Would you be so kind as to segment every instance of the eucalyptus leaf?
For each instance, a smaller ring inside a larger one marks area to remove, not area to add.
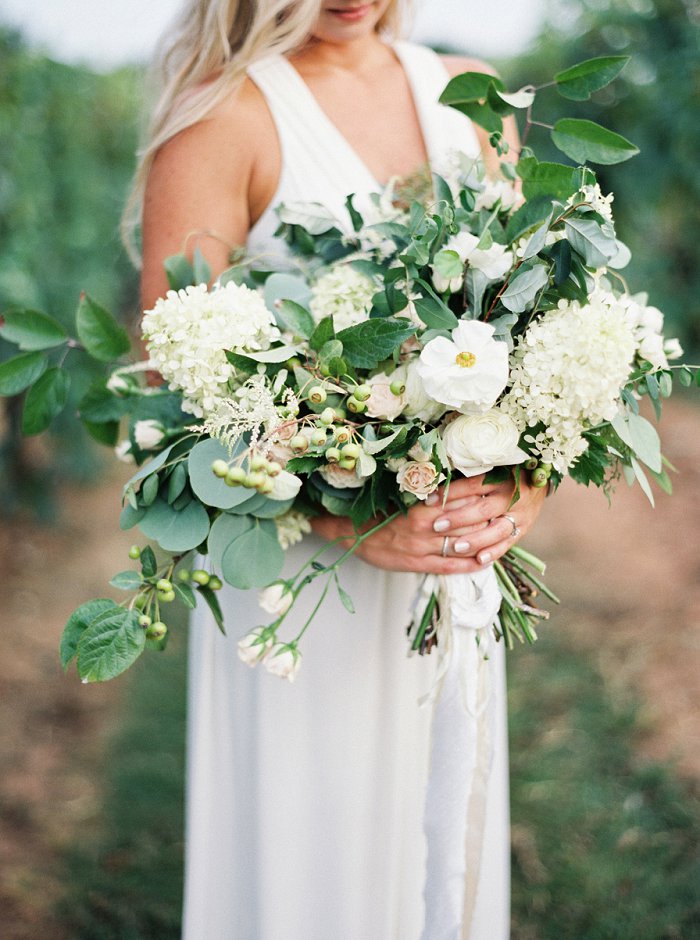
[[[653,508],[655,504],[653,493],[651,487],[644,471],[636,458],[632,455],[631,459],[631,463],[635,478],[636,478],[642,490],[647,497]]]
[[[115,677],[127,669],[141,654],[145,646],[146,637],[144,629],[139,626],[137,611],[117,608],[117,610],[94,622],[85,631],[78,642],[77,659],[78,673],[83,680],[90,682],[107,680]]]
[[[25,398],[22,419],[22,433],[28,437],[42,432],[48,428],[52,421],[64,408],[67,402],[70,385],[70,375],[63,368],[53,367],[44,372],[34,383],[30,388]]]
[[[186,486],[188,481],[188,470],[185,460],[175,465],[168,479],[167,500],[171,505],[182,493]]]
[[[211,527],[207,542],[208,555],[213,569],[217,571],[221,571],[223,555],[229,545],[253,526],[254,522],[252,517],[248,515],[237,515],[222,513],[214,522]]]
[[[129,352],[131,346],[128,335],[109,312],[98,304],[87,294],[82,294],[76,315],[76,328],[78,337],[88,353],[94,358],[106,362],[112,361]]]
[[[315,324],[313,317],[310,312],[301,305],[292,300],[282,300],[276,310],[277,319],[281,326],[306,339],[310,337],[314,330]]]
[[[284,552],[279,544],[275,523],[267,520],[256,520],[255,524],[230,544],[223,554],[221,571],[224,579],[231,585],[240,589],[249,589],[255,587],[263,587],[276,579],[280,574],[284,561]]]
[[[581,101],[589,99],[593,93],[606,86],[615,79],[630,60],[630,56],[609,56],[593,58],[577,64],[555,75],[554,79],[556,83],[557,89],[562,96],[572,100]]]
[[[264,299],[269,310],[277,317],[278,311],[278,302],[286,300],[294,301],[303,307],[307,307],[311,296],[311,292],[306,280],[299,276],[286,273],[273,273],[266,278],[264,289]]]
[[[228,462],[240,455],[247,447],[242,440],[238,441],[231,452],[219,441],[213,438],[208,438],[198,442],[192,449],[187,461],[190,484],[196,497],[207,505],[221,509],[229,509],[242,503],[251,498],[251,491],[241,485],[232,487],[225,484],[223,480],[214,475],[212,468],[213,461],[222,459]]]
[[[140,490],[140,499],[142,504],[147,507],[153,504],[158,494],[159,488],[159,479],[157,474],[152,474],[144,480]]]
[[[15,344],[22,350],[30,351],[50,349],[65,344],[69,337],[59,321],[41,312],[27,309],[5,312],[0,320],[0,336],[5,340]]]
[[[95,621],[97,617],[103,615],[108,611],[118,609],[116,603],[110,599],[102,598],[89,601],[79,606],[71,615],[62,633],[59,650],[61,664],[65,670],[76,653],[79,640],[88,626]]]
[[[182,511],[177,511],[165,501],[159,498],[148,508],[139,523],[140,530],[148,537],[155,540],[163,549],[173,552],[187,551],[200,545],[207,537],[209,530],[209,519],[206,509],[199,502],[191,501]]]
[[[192,270],[193,268],[194,283],[198,285],[201,284],[208,284],[211,278],[211,269],[203,255],[199,246],[197,246],[194,252]]]
[[[167,461],[175,445],[169,445],[154,458],[141,466],[137,472],[127,481],[123,488],[123,495],[126,495],[127,490],[134,488],[135,484],[144,479],[151,474],[157,472]]]
[[[631,158],[639,153],[639,149],[624,137],[601,126],[594,122],[584,119],[562,118],[555,123],[551,136],[555,146],[573,160],[578,163],[590,162],[605,165],[617,164]]]
[[[48,367],[48,358],[44,353],[37,351],[20,354],[13,357],[0,364],[0,396],[12,396],[20,393],[41,377]]]
[[[281,204],[276,211],[281,222],[290,225],[302,226],[310,235],[317,235],[325,233],[334,228],[343,228],[333,213],[320,203],[298,201],[290,204]]]
[[[633,449],[638,458],[656,473],[662,472],[661,446],[658,433],[652,424],[641,415],[630,413],[627,419]]]
[[[121,510],[119,525],[121,530],[127,530],[138,524],[145,514],[145,508],[143,507],[134,508],[129,502]]]

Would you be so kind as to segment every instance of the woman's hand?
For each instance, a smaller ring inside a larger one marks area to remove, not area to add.
[[[406,515],[399,516],[361,544],[355,553],[369,564],[388,570],[441,574],[468,573],[476,571],[500,557],[530,529],[542,507],[545,491],[521,482],[519,500],[509,509],[514,487],[513,481],[499,484],[484,484],[482,476],[453,480],[450,484],[446,501],[443,487],[425,502],[414,505]],[[313,531],[327,539],[354,538],[353,526],[348,518],[325,515],[312,520]],[[362,527],[364,532],[376,524],[377,519]]]

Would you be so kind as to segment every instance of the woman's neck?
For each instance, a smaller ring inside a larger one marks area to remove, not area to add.
[[[332,43],[312,38],[304,48],[290,57],[291,61],[303,71],[313,72],[318,71],[344,71],[358,73],[371,72],[377,67],[393,57],[386,44],[375,32],[367,36],[344,43]]]

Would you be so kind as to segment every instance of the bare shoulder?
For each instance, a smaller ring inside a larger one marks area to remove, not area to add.
[[[441,55],[441,59],[451,77],[467,72],[483,72],[495,76],[497,73],[493,66],[479,59],[455,55]]]

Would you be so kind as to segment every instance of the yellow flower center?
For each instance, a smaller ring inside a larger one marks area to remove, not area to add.
[[[456,363],[461,367],[466,368],[471,368],[477,363],[477,359],[474,353],[467,351],[459,352],[455,358]]]

